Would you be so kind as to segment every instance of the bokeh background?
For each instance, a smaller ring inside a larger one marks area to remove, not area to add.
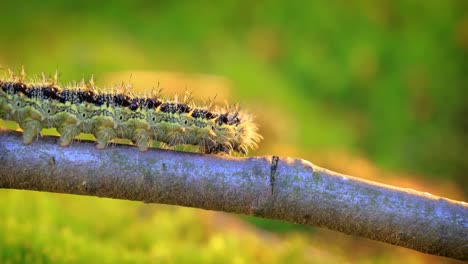
[[[188,89],[201,101],[215,97],[220,101],[237,102],[256,116],[265,139],[253,155],[271,154],[300,157],[339,172],[403,187],[408,187],[459,200],[465,200],[468,193],[468,131],[468,2],[463,0],[429,1],[376,1],[364,0],[342,1],[189,1],[152,3],[148,1],[66,1],[0,1],[0,66],[19,71],[23,64],[31,77],[44,72],[50,76],[58,69],[61,82],[65,84],[93,76],[100,87],[116,85],[123,81],[132,83],[136,89],[143,90],[160,85],[168,96]],[[121,263],[201,262],[206,263],[395,263],[450,263],[454,261],[323,229],[188,208],[88,197],[0,189],[0,263]]]

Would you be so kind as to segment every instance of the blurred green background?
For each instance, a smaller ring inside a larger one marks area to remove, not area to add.
[[[270,154],[300,157],[340,172],[461,200],[468,194],[468,103],[468,2],[463,0],[431,1],[232,1],[207,2],[93,1],[57,1],[28,2],[24,1],[0,1],[0,66],[18,71],[23,64],[29,74],[53,74],[57,68],[64,84],[94,75],[98,86],[109,86],[131,78],[137,89],[147,89],[159,83],[170,96],[175,88],[192,90],[195,98],[207,99],[216,95],[230,102],[238,102],[256,116],[265,139],[253,155]],[[95,198],[8,190],[0,190],[0,263],[38,262],[129,263],[153,262],[260,263],[300,262],[323,263],[397,263],[403,258],[409,263],[444,262],[448,260],[325,230],[193,209]]]

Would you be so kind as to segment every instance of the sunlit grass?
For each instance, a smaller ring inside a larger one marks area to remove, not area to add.
[[[88,263],[98,261],[102,263],[130,262],[162,262],[235,263],[279,263],[286,259],[300,261],[306,257],[306,239],[288,238],[284,241],[268,241],[250,232],[237,233],[212,227],[206,220],[206,216],[200,214],[201,210],[173,206],[151,205],[134,202],[87,197],[9,190],[0,190],[0,262],[4,263],[10,261],[17,263],[28,262],[41,263],[60,262]]]

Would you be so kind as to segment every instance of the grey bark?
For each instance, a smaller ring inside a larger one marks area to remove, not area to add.
[[[0,188],[21,189],[105,197],[184,206],[249,215],[327,228],[348,234],[360,236],[432,254],[468,261],[468,204],[408,189],[399,188],[344,175],[321,168],[305,160],[284,157],[270,156],[240,158],[152,149],[143,153],[133,146],[111,146],[104,150],[97,150],[91,142],[74,143],[71,147],[63,148],[58,145],[55,137],[44,137],[27,146],[21,143],[21,133],[2,130],[0,134]]]

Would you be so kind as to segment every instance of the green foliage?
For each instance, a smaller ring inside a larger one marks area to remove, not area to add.
[[[272,241],[268,243],[253,233],[238,235],[235,231],[223,230],[223,222],[219,228],[214,223],[206,222],[201,210],[170,206],[148,205],[133,202],[86,197],[7,190],[0,190],[0,263],[95,263],[98,259],[100,263],[140,263],[144,262],[161,263],[253,263],[282,263],[286,261],[300,262],[306,259],[307,247],[304,239],[292,237],[286,238],[284,242]]]
[[[307,226],[303,225],[284,222],[276,220],[267,219],[255,217],[247,216],[243,216],[243,218],[258,227],[272,232],[286,234],[291,232],[295,232],[312,233],[312,232],[314,228],[310,226]]]

